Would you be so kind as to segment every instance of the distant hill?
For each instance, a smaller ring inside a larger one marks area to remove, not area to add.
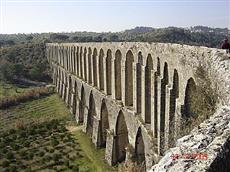
[[[141,27],[136,27],[132,29],[126,30],[123,32],[130,33],[143,33],[150,32],[154,30],[155,29],[151,27],[147,27],[139,26]]]
[[[37,34],[39,33],[29,34],[9,34],[11,35],[4,34],[0,34],[0,46],[5,46],[17,44],[31,43],[61,42],[109,42],[130,41],[153,42],[172,43],[176,43],[193,45],[197,45],[211,47],[219,47],[221,41],[226,36],[230,37],[230,30],[226,28],[212,28],[205,26],[196,26],[188,28],[179,28],[175,27],[161,28],[156,28],[140,26],[132,29],[125,30],[120,32],[114,32],[116,33],[108,32],[99,33],[93,32],[78,32],[64,33],[66,32],[60,33],[45,33]]]
[[[212,28],[205,26],[193,26],[195,27],[191,27],[190,30],[192,32],[208,33],[222,34],[226,35],[230,34],[230,30],[227,28]]]
[[[196,26],[189,28],[179,28],[175,27],[161,28],[154,28],[142,26],[120,32],[111,33],[113,32],[98,33],[94,32],[82,32],[60,33],[45,33],[37,34],[39,33],[29,34],[0,34],[0,46],[1,50],[0,65],[0,81],[3,80],[12,81],[13,79],[22,77],[35,80],[43,81],[48,79],[49,68],[47,60],[45,57],[45,43],[52,42],[124,42],[122,41],[131,42],[150,42],[173,43],[203,46],[219,48],[222,41],[226,35],[230,38],[230,31],[226,28],[212,28],[204,26]]]

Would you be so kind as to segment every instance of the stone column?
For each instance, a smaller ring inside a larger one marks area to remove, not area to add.
[[[74,99],[76,99],[77,95],[76,96],[76,91],[73,86],[72,89],[71,99],[70,110],[71,112],[74,116],[74,108],[77,108],[72,106],[74,106]]]
[[[66,94],[65,103],[69,106],[68,102],[69,103],[68,101],[69,99],[69,93],[71,92],[70,87],[69,83],[70,84],[68,79],[67,84]]]
[[[76,73],[76,74],[79,79],[80,73],[79,75],[80,71],[79,73],[80,69],[80,58],[79,53],[80,55],[79,51],[80,51],[79,47],[77,47],[76,56],[76,70],[77,68]]]
[[[84,65],[85,66],[84,50],[83,48],[82,50],[82,80],[86,80],[85,75],[85,71],[86,73],[85,69]]]
[[[154,107],[155,101],[154,96],[155,98],[154,87],[154,79],[155,73],[152,69],[151,71],[151,89],[150,87],[151,91],[151,130],[153,131],[153,135],[155,138],[155,129],[154,131],[155,125],[155,121],[156,119],[154,118],[154,114],[155,108]]]
[[[157,154],[160,155],[161,149],[160,151],[161,147],[161,133],[160,129],[161,125],[160,126],[161,118],[161,80],[160,76],[157,76],[157,148],[158,146],[157,151],[158,149]]]
[[[175,130],[174,135],[174,139],[175,141],[178,137],[181,127],[181,104],[178,98],[176,99],[176,103],[175,107],[176,105],[175,112],[175,119],[174,128]]]
[[[107,95],[108,95],[108,91],[106,90],[108,90],[107,85],[107,76],[106,78],[107,71],[106,60],[107,56],[104,56],[103,59],[103,70],[104,84],[104,91],[106,94]]]
[[[166,88],[165,97],[165,126],[164,133],[165,131],[164,136],[164,151],[166,151],[169,147],[169,117],[170,113],[169,115],[170,111],[170,98],[171,90],[172,90],[167,84]]]
[[[141,76],[142,77],[141,84],[141,96],[142,94],[141,100],[141,104],[142,102],[141,107],[141,114],[143,121],[145,118],[145,66],[141,66],[141,71],[142,69]]]
[[[114,131],[112,130],[107,130],[106,145],[105,155],[105,159],[108,163],[110,166],[114,165],[113,159],[115,151],[114,148],[115,150],[114,145]]]
[[[99,57],[97,54],[96,63],[97,68],[96,66],[96,68],[97,72],[96,70],[97,74],[97,79],[96,80],[97,84],[97,88],[100,89],[100,83],[99,76],[100,78],[99,74],[100,76],[99,70],[99,66],[100,68],[99,63]]]
[[[122,100],[122,101],[125,106],[125,61],[121,60],[121,86]]]
[[[86,51],[85,56],[85,67],[86,65],[85,72],[85,80],[89,85],[88,74],[89,76],[88,65],[88,51]]]
[[[115,78],[115,60],[113,57],[111,60],[111,73],[112,71],[111,80],[111,87],[112,91],[111,89],[112,94],[112,98],[115,99],[116,99],[115,94],[115,81],[116,83]]]
[[[99,140],[98,136],[98,132],[100,120],[96,118],[98,117],[94,116],[93,117],[93,124],[92,139],[93,144],[94,142],[95,147],[96,147],[100,146],[98,144],[98,138]]]
[[[133,68],[132,66],[133,72],[133,77],[132,75],[133,79],[133,110],[136,114],[137,112],[137,102],[138,104],[137,99],[137,68],[136,63],[133,63]]]
[[[87,127],[88,113],[89,110],[88,107],[85,106],[84,109],[84,116],[83,127],[82,131],[86,133],[87,129],[86,131]]]
[[[75,119],[78,125],[80,123],[79,120],[80,122],[79,115],[79,108],[80,100],[77,96],[76,101],[76,108]]]
[[[62,84],[62,99],[65,100],[66,88],[66,86],[64,82]]]
[[[133,157],[135,153],[135,151],[131,144],[128,144],[126,148],[125,149],[126,153],[126,157],[125,162],[127,162],[133,159]]]

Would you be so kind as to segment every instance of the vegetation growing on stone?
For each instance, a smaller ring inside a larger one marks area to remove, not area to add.
[[[189,101],[186,106],[185,109],[187,110],[182,112],[182,126],[181,135],[184,135],[189,133],[194,126],[197,126],[206,119],[207,119],[212,115],[215,113],[218,101],[218,96],[216,90],[216,88],[213,88],[212,82],[208,75],[207,71],[200,65],[199,65],[196,70],[195,77],[196,75],[196,80],[197,84],[192,86],[191,87],[190,93],[188,93],[187,98]]]

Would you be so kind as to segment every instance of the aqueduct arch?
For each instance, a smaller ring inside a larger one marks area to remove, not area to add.
[[[123,112],[121,110],[118,115],[116,125],[115,142],[114,147],[115,153],[115,157],[114,162],[117,163],[119,162],[120,163],[124,161],[126,157],[126,150],[125,150],[129,142],[128,139],[128,131],[126,123]]]
[[[139,127],[137,132],[135,144],[135,156],[137,163],[141,165],[144,169],[145,167],[145,147],[142,134],[141,127]]]
[[[133,106],[133,64],[134,60],[133,53],[129,50],[126,55],[125,66],[125,105],[129,106]]]
[[[89,107],[88,114],[87,118],[86,131],[90,136],[92,136],[93,130],[93,126],[94,116],[96,116],[95,103],[95,101],[92,93],[91,91],[89,98]]]
[[[85,93],[83,85],[81,88],[81,97],[79,105],[79,123],[83,123],[85,110],[85,103],[86,105],[85,97]]]
[[[109,115],[107,107],[105,102],[103,99],[101,107],[101,113],[99,125],[99,129],[98,133],[99,137],[99,146],[101,147],[105,147],[106,145],[107,131],[109,128],[109,122],[108,117]]]
[[[107,51],[106,62],[106,79],[107,83],[106,81],[107,85],[106,86],[107,90],[107,94],[110,95],[112,94],[112,80],[111,82],[112,78],[112,74],[111,76],[112,72],[112,53],[110,49]]]
[[[196,90],[196,78],[194,74],[194,65],[190,65],[191,61],[185,61],[184,56],[200,58],[207,49],[194,50],[190,47],[173,44],[124,43],[66,43],[54,44],[47,44],[47,56],[53,72],[54,82],[60,95],[65,101],[68,96],[67,104],[73,107],[73,113],[76,113],[76,121],[84,125],[85,130],[92,138],[93,143],[100,147],[106,147],[106,153],[105,157],[109,164],[113,164],[127,160],[131,155],[136,156],[139,163],[145,162],[147,170],[151,167],[153,162],[157,162],[157,158],[162,156],[169,146],[177,139],[176,133],[179,129],[181,117],[190,118],[192,110],[190,104],[192,96]]]
[[[121,62],[122,56],[120,51],[118,49],[115,54],[115,70],[114,68],[115,72],[115,97],[116,99],[121,100],[121,92],[122,94],[121,89],[122,89],[121,86]]]

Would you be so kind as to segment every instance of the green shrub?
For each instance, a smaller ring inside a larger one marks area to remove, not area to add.
[[[76,165],[74,166],[73,166],[72,170],[75,172],[79,172],[79,167],[80,166]]]
[[[55,146],[59,144],[58,140],[54,139],[52,139],[51,142],[52,146]]]
[[[45,153],[44,151],[40,150],[38,154],[38,156],[43,157]]]
[[[9,172],[16,172],[17,170],[17,166],[15,165],[10,165],[9,170]]]
[[[13,159],[14,159],[14,154],[12,152],[8,152],[6,155],[6,158],[10,160]]]
[[[57,153],[54,153],[53,156],[53,160],[56,162],[58,162],[61,158],[62,157],[61,154]]]
[[[49,150],[50,153],[53,153],[54,151],[53,147],[52,149],[51,147]]]
[[[26,140],[23,145],[25,147],[29,147],[30,146],[30,142]]]
[[[12,143],[11,148],[12,146],[13,150],[17,151],[18,149],[19,151],[20,147],[18,144],[14,143]]]
[[[9,166],[10,162],[7,160],[3,160],[2,163],[2,167],[6,168],[7,167]]]

